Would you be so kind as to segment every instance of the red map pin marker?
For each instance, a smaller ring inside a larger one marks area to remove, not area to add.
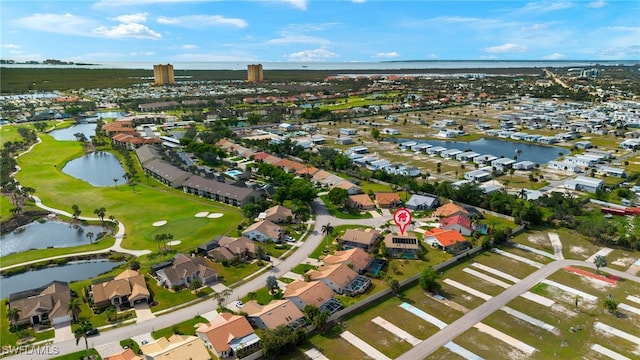
[[[404,208],[399,208],[394,212],[393,219],[396,225],[399,227],[401,235],[404,235],[406,227],[410,224],[412,220],[412,216],[410,211],[408,209]]]

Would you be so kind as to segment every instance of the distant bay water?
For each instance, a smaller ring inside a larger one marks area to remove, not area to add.
[[[1,64],[0,67],[15,68],[77,68],[100,69],[139,69],[152,70],[154,64],[165,63],[171,63],[175,70],[246,70],[248,64],[261,63],[264,70],[321,70],[328,71],[351,70],[409,70],[414,69],[418,70],[439,69],[479,69],[523,68],[562,67],[587,67],[620,65],[631,66],[640,64],[640,60],[576,60],[554,61],[542,60],[538,61],[514,60],[510,61],[502,60],[427,60],[423,61],[399,61],[377,62],[174,62],[170,61],[142,62],[103,62],[97,61],[84,65],[59,65],[37,64]]]

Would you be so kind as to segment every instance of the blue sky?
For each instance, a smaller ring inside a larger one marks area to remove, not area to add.
[[[640,60],[640,1],[472,1],[334,0],[260,0],[236,1],[158,0],[40,1],[2,0],[0,7],[0,57],[4,59],[27,60],[61,59],[66,61],[167,62],[210,61],[275,62],[370,62],[398,60]]]

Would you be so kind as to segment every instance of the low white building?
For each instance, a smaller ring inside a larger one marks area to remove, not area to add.
[[[593,193],[597,192],[598,190],[602,190],[604,186],[604,181],[600,179],[590,178],[592,177],[577,176],[576,178],[565,181],[564,186],[569,189],[573,190],[586,192]]]

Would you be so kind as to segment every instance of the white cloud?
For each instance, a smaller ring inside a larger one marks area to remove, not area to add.
[[[287,3],[298,9],[303,10],[307,10],[308,1],[306,0],[282,0],[282,2]]]
[[[20,45],[14,44],[2,44],[3,49],[4,48],[11,49],[19,49],[20,47]]]
[[[32,15],[14,20],[14,22],[17,26],[28,29],[36,30],[53,33],[73,35],[81,35],[85,36],[91,34],[86,34],[94,27],[98,24],[89,19],[73,15],[68,13],[64,14],[57,14],[49,13],[43,14],[37,13]]]
[[[148,13],[134,13],[136,14],[131,14],[121,15],[112,19],[113,20],[123,23],[127,24],[132,23],[143,23],[145,22],[148,15]]]
[[[385,52],[378,52],[380,53],[376,53],[374,57],[377,58],[395,58],[400,57],[400,54],[396,52],[389,52],[383,53]]]
[[[593,9],[600,8],[601,8],[607,5],[606,1],[600,0],[598,1],[591,2],[586,4],[585,7],[590,8],[595,8]]]
[[[477,28],[497,28],[504,27],[512,25],[510,24],[498,19],[482,18],[471,17],[453,16],[442,16],[434,18],[428,19],[427,22],[432,23],[438,23],[462,25],[468,25]]]
[[[155,55],[155,52],[150,51],[146,51],[144,52],[133,52],[129,53],[129,55],[134,56],[150,56]]]
[[[244,28],[248,26],[248,24],[245,20],[238,18],[229,18],[219,15],[187,15],[189,16],[171,17],[158,17],[157,22],[161,24],[180,26],[190,28],[199,28],[207,26],[229,26],[239,28]]]
[[[527,50],[526,46],[519,45],[511,43],[507,43],[502,45],[484,48],[483,52],[496,53],[517,52],[524,52]]]
[[[111,27],[103,26],[93,29],[93,33],[109,38],[125,38],[148,39],[156,40],[162,38],[161,34],[150,29],[146,25],[132,23],[130,24],[121,24]]]
[[[566,56],[560,53],[553,53],[542,57],[542,59],[547,60],[560,60],[565,58]]]
[[[272,45],[289,44],[297,43],[327,45],[331,42],[328,40],[323,38],[304,35],[287,35],[280,38],[272,39],[267,41],[267,43]]]
[[[322,61],[327,59],[339,57],[338,55],[324,48],[320,48],[318,49],[301,51],[292,53],[286,56],[290,61],[303,62],[307,62]]]
[[[365,0],[352,0],[353,3],[364,3],[367,1]]]
[[[157,4],[155,3],[178,3],[197,2],[201,2],[204,0],[101,0],[96,3],[93,6],[97,8],[101,8],[110,7],[118,8],[123,6],[132,5]]]
[[[181,48],[186,49],[195,49],[199,47],[197,45],[189,44],[185,44],[181,46],[183,47]]]
[[[516,11],[522,13],[539,13],[539,14],[551,12],[561,10],[572,8],[574,6],[571,2],[565,1],[554,2],[544,1],[537,2],[529,2],[523,7]]]
[[[428,53],[427,58],[431,59],[435,59],[439,57],[437,54],[433,53],[430,54],[429,55]]]

